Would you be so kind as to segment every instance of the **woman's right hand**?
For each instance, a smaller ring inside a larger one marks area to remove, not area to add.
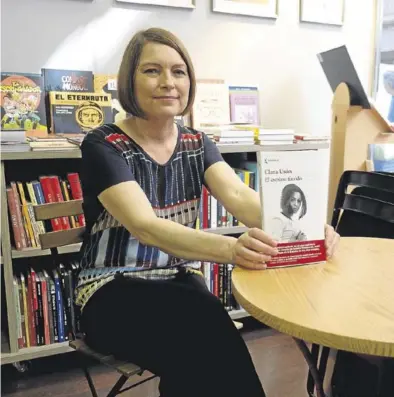
[[[272,257],[278,254],[277,243],[266,233],[262,230],[257,228],[252,228],[240,236],[235,243],[232,250],[232,263],[241,267],[252,269],[261,270],[267,267],[266,262],[270,261]]]

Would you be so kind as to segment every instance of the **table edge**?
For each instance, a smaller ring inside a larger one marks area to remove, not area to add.
[[[309,343],[313,343],[331,348],[360,354],[364,354],[383,357],[394,358],[394,343],[377,341],[371,341],[370,339],[360,339],[309,328],[293,322],[285,320],[260,309],[250,302],[245,299],[239,292],[236,285],[235,277],[233,275],[232,284],[233,293],[238,303],[253,317],[259,321],[280,332]],[[374,342],[372,347],[371,342]]]

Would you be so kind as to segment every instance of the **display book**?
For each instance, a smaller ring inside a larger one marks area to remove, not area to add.
[[[261,176],[259,180],[259,188],[262,216],[262,229],[278,243],[279,254],[267,262],[267,268],[273,268],[302,265],[326,261],[325,238],[325,226],[327,214],[327,208],[329,177],[329,143],[320,145],[318,149],[289,150],[284,147],[275,150],[268,148],[263,149],[257,153],[258,170]]]

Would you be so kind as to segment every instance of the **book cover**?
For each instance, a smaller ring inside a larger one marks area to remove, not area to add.
[[[230,104],[230,112],[231,122],[236,123],[241,123],[260,124],[259,109],[259,95],[257,87],[237,86],[229,86]]]
[[[29,131],[38,130],[47,131],[47,124],[45,108],[45,101],[42,78],[40,74],[24,73],[2,72],[1,77],[0,93],[1,97],[1,130],[20,130]]]
[[[329,154],[328,149],[320,149],[318,150],[290,150],[264,151],[258,152],[258,166],[261,177],[259,185],[263,220],[262,229],[278,242],[279,254],[267,263],[268,268],[283,266],[290,266],[321,262],[326,261],[325,240],[325,226],[327,214]]]
[[[111,95],[111,99],[112,115],[114,122],[119,121],[127,118],[127,114],[124,110],[120,104],[118,97],[117,82],[117,74],[94,74],[94,91],[97,93],[102,93]]]
[[[111,95],[91,92],[86,93],[70,92],[64,92],[52,91],[50,94],[50,106],[52,126],[52,131],[56,134],[74,134],[85,133],[104,124],[113,122],[111,102]]]

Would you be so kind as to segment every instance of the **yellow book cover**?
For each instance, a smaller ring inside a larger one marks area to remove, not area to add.
[[[94,74],[94,91],[97,93],[103,93],[111,95],[111,103],[113,118],[115,122],[119,121],[126,118],[128,114],[124,110],[120,104],[118,97],[117,82],[117,74]]]
[[[29,317],[27,305],[27,291],[24,274],[22,273],[21,272],[20,276],[22,291],[23,306],[23,310],[25,314],[25,322],[24,322],[26,337],[26,347],[30,347],[29,325],[29,321],[32,321]]]
[[[111,99],[111,95],[109,94],[90,92],[68,92],[52,91],[49,93],[52,127],[52,131],[56,134],[75,134],[84,133],[108,123],[113,122]]]

